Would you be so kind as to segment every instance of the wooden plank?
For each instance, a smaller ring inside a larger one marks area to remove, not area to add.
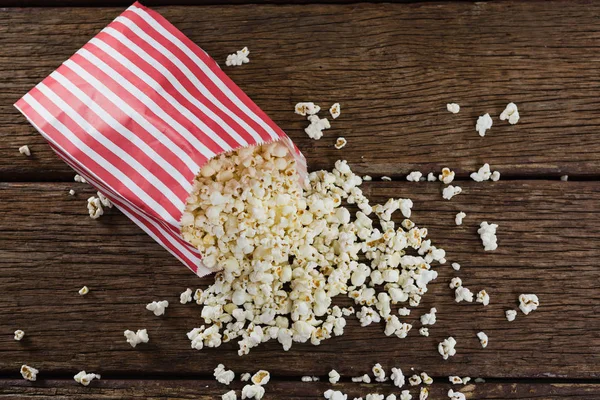
[[[350,160],[361,173],[400,175],[413,170],[438,170],[449,164],[463,177],[487,161],[507,176],[531,176],[540,174],[557,177],[563,174],[593,177],[600,175],[600,150],[597,132],[600,124],[599,83],[596,58],[600,36],[600,4],[583,0],[571,1],[524,2],[520,1],[330,5],[166,7],[159,11],[221,63],[230,52],[246,45],[251,49],[251,63],[226,71],[297,143],[308,157],[311,168],[329,167],[339,156]],[[12,103],[66,59],[121,11],[122,7],[120,8],[5,9],[0,12],[0,40],[3,44],[0,67],[0,177],[4,180],[35,179],[70,179],[72,172],[53,155],[43,140],[12,107]],[[306,121],[292,112],[295,102],[309,100],[327,107],[338,100],[342,105],[342,115],[320,141],[309,140],[303,132]],[[523,119],[513,127],[496,119],[509,100],[517,103]],[[494,117],[494,126],[485,138],[479,138],[473,127],[478,116],[488,112]],[[445,103],[453,101],[463,105],[460,113],[454,116],[445,110]],[[33,156],[26,159],[15,150],[25,142],[31,145]],[[332,146],[337,136],[347,137],[348,145],[340,152]]]
[[[198,305],[179,305],[177,296],[187,287],[205,287],[212,278],[198,279],[122,215],[115,210],[95,221],[86,216],[85,200],[92,192],[78,184],[0,184],[0,308],[0,324],[5,329],[0,338],[0,373],[15,373],[23,362],[54,374],[69,374],[85,369],[120,378],[142,374],[169,375],[176,371],[179,377],[208,376],[220,361],[240,372],[264,368],[281,377],[324,375],[333,367],[346,376],[366,374],[374,363],[426,371],[433,376],[461,375],[509,378],[600,378],[600,312],[600,271],[597,267],[600,218],[600,182],[501,182],[464,185],[465,193],[449,202],[441,199],[439,184],[373,182],[366,190],[372,198],[409,195],[415,203],[414,221],[429,228],[430,236],[446,248],[449,262],[459,261],[463,267],[458,274],[472,290],[488,289],[493,300],[487,308],[477,304],[455,304],[447,283],[456,274],[448,265],[439,267],[440,277],[432,285],[422,304],[407,320],[415,325],[415,332],[404,340],[384,337],[382,326],[359,327],[356,319],[350,318],[345,335],[318,346],[296,345],[285,354],[277,343],[268,343],[244,357],[237,357],[236,344],[199,352],[191,349],[184,333],[201,324]],[[513,323],[506,322],[504,310],[515,307],[519,293],[537,293],[543,305],[529,316],[519,315]],[[475,228],[483,218],[499,223],[499,250],[484,253]],[[439,310],[438,321],[428,338],[417,335],[419,316],[434,305]],[[148,328],[151,343],[132,349],[123,339],[123,330]],[[457,355],[445,363],[436,351],[437,343],[451,334],[458,340]],[[143,308],[146,303],[167,298],[171,304],[164,317],[157,318]],[[482,350],[475,335],[480,329],[488,333],[491,345]],[[452,216],[460,209],[468,214],[463,227],[455,227]],[[12,341],[11,331],[25,329],[27,337],[21,342]],[[76,291],[85,284],[92,292],[81,298]],[[76,197],[66,194],[71,187],[76,187]],[[339,304],[349,304],[349,300],[340,298]]]
[[[37,382],[33,384],[20,380],[2,380],[0,384],[0,398],[9,397],[16,400],[33,399],[50,396],[54,399],[65,400],[81,400],[94,399],[101,400],[144,399],[152,400],[159,399],[181,400],[185,399],[204,400],[214,399],[232,389],[236,390],[239,398],[241,385],[237,381],[229,386],[220,385],[213,380],[170,380],[164,381],[132,380],[107,380],[95,381],[88,387],[81,387],[73,381],[63,380],[50,380]],[[588,400],[600,396],[600,385],[575,383],[561,384],[535,383],[483,383],[464,386],[453,386],[453,390],[460,390],[469,399],[484,400],[488,399],[519,400],[558,400],[562,399],[577,400]],[[271,381],[266,386],[265,399],[316,399],[323,398],[323,392],[331,388],[345,392],[351,398],[365,395],[369,393],[395,394],[399,395],[400,391],[389,383],[379,384],[363,384],[341,383],[334,385],[324,382],[312,383],[277,381]],[[452,387],[448,384],[435,383],[429,387],[431,399],[447,398],[446,393]],[[404,391],[409,389],[414,398],[418,398],[419,388],[403,387]]]

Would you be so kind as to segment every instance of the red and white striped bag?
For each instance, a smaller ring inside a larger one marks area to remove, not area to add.
[[[282,140],[294,155],[300,175],[306,178],[306,163],[304,157],[282,130],[225,74],[211,57],[159,14],[136,2],[52,73],[17,102],[15,106],[47,140],[56,153],[79,174],[107,197],[127,216],[195,273],[201,277],[212,272],[201,263],[201,254],[181,237],[179,223],[195,176],[208,160],[218,154],[247,146]]]

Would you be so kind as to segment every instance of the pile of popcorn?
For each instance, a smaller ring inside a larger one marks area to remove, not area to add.
[[[346,161],[337,161],[333,172],[321,171],[311,173],[305,188],[301,187],[294,160],[284,145],[276,142],[256,147],[246,148],[214,158],[201,169],[182,218],[182,236],[202,252],[204,265],[216,271],[215,282],[205,290],[197,290],[193,297],[203,308],[201,314],[204,324],[187,333],[193,348],[216,347],[232,340],[238,340],[240,356],[266,341],[277,340],[286,351],[296,342],[318,344],[326,339],[343,334],[347,315],[356,314],[363,326],[376,322],[385,321],[385,334],[405,338],[412,327],[393,313],[392,306],[401,303],[416,307],[427,290],[427,284],[438,276],[430,267],[434,261],[445,263],[445,251],[426,241],[427,229],[417,227],[410,219],[412,203],[411,199],[390,199],[383,205],[370,205],[360,188],[362,179],[352,172]],[[343,293],[354,300],[359,309],[332,306],[332,298]],[[406,218],[398,227],[391,218],[397,210]],[[352,205],[359,210],[352,213],[343,203]],[[366,258],[369,264],[359,261]]]

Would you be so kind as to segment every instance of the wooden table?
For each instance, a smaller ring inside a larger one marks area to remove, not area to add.
[[[312,169],[331,168],[337,158],[346,158],[357,173],[393,177],[393,183],[376,180],[364,186],[372,200],[409,196],[415,202],[414,221],[429,228],[430,236],[447,250],[447,259],[463,265],[458,275],[472,288],[489,290],[491,305],[455,304],[447,283],[456,274],[447,264],[410,320],[418,328],[417,317],[434,305],[440,312],[428,338],[415,333],[403,340],[384,337],[382,326],[359,327],[356,320],[349,320],[345,335],[316,346],[295,344],[288,353],[271,342],[240,358],[233,343],[200,352],[191,349],[184,333],[201,324],[199,306],[178,304],[178,294],[187,288],[205,287],[212,278],[198,279],[117,210],[93,221],[87,216],[86,199],[94,192],[89,186],[73,182],[73,173],[11,105],[122,11],[124,7],[3,8],[0,15],[0,398],[119,399],[213,399],[230,389],[214,382],[212,371],[219,362],[239,373],[267,369],[272,375],[265,399],[319,399],[330,383],[301,383],[302,375],[326,376],[333,367],[344,376],[340,388],[352,397],[372,392],[397,393],[392,384],[351,384],[349,378],[369,372],[374,363],[427,373],[435,378],[430,399],[445,399],[449,375],[480,377],[487,381],[461,387],[470,399],[599,399],[600,391],[600,3],[581,1],[428,2],[405,4],[218,5],[162,7],[158,10],[217,60],[246,45],[251,49],[251,63],[226,71],[301,147]],[[320,141],[311,141],[303,132],[306,121],[292,112],[295,102],[342,103],[342,115]],[[441,183],[409,183],[403,178],[411,170],[438,171],[446,165],[454,169],[464,193],[449,202],[441,199]],[[536,312],[507,323],[503,311],[516,307],[519,293],[537,293],[542,305]],[[499,224],[499,250],[484,253],[476,229],[482,219]],[[474,183],[467,176],[486,161],[503,174],[499,182]],[[123,330],[148,328],[151,342],[133,349],[124,341]],[[444,362],[436,351],[437,343],[451,334],[458,340],[456,356]],[[522,120],[514,127],[496,119],[508,102],[517,102]],[[489,111],[495,123],[484,139],[474,129],[476,118]],[[77,385],[71,377],[82,369],[103,374],[87,388]],[[143,305],[163,298],[172,302],[164,317],[154,317]],[[18,371],[23,362],[40,369],[38,383],[22,381]],[[482,329],[489,335],[489,347],[482,349],[475,334]],[[462,111],[455,116],[444,109],[447,102],[459,102]],[[453,217],[459,210],[468,213],[463,226],[456,227]],[[332,146],[339,135],[349,143],[341,152]],[[11,339],[15,328],[27,332],[22,343]],[[33,156],[21,156],[17,149],[27,143]],[[85,298],[76,293],[85,284],[92,290]],[[558,178],[569,174],[568,183]]]

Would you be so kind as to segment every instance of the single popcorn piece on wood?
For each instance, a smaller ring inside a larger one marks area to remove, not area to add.
[[[453,263],[451,264],[452,268],[456,271],[459,271],[461,267],[462,266],[458,263]]]
[[[368,374],[364,374],[363,376],[353,377],[351,378],[352,382],[357,383],[371,383],[371,379]]]
[[[447,110],[452,113],[455,114],[456,114],[460,111],[460,107],[459,104],[453,103],[448,103],[447,106]]]
[[[471,173],[470,176],[474,181],[479,182],[485,181],[489,180],[492,174],[490,167],[488,163],[486,163],[476,172]]]
[[[455,302],[459,303],[460,302],[464,301],[469,302],[473,302],[474,296],[474,295],[468,288],[461,286],[460,286],[455,289]]]
[[[453,337],[449,337],[438,344],[438,351],[442,356],[444,360],[446,360],[450,357],[456,355],[456,351],[455,347],[456,345],[456,341]]]
[[[23,378],[29,381],[36,381],[39,370],[30,366],[23,364],[21,367],[20,372]]]
[[[489,305],[490,297],[486,290],[480,290],[477,295],[476,300],[478,303],[482,303],[485,306]]]
[[[373,366],[372,371],[376,381],[379,382],[383,382],[387,381],[387,379],[385,371],[381,365],[381,364],[378,363]]]
[[[371,393],[366,395],[365,400],[384,400],[384,395],[376,393]]]
[[[499,180],[500,180],[500,172],[498,171],[493,171],[490,177],[491,180],[495,182]]]
[[[381,179],[383,181],[392,181],[392,179],[388,176],[382,176]]]
[[[89,215],[92,219],[96,219],[103,215],[105,213],[104,212],[101,201],[98,197],[92,196],[88,198],[87,202],[87,206],[89,214]]]
[[[305,128],[305,132],[311,139],[318,140],[323,137],[323,130],[330,129],[331,126],[327,118],[322,119],[315,115],[311,115],[307,117],[311,124]]]
[[[407,181],[414,182],[419,182],[422,176],[422,173],[419,171],[412,171],[406,176]]]
[[[83,286],[78,292],[81,296],[85,295],[89,293],[89,288],[87,286]]]
[[[87,181],[81,176],[77,174],[74,177],[74,181],[77,182],[82,183],[86,183]]]
[[[455,224],[458,226],[462,225],[463,221],[463,220],[466,216],[466,213],[462,212],[457,213],[455,217]]]
[[[506,319],[510,322],[514,321],[516,317],[517,313],[517,311],[515,310],[506,310],[505,313]]]
[[[569,176],[567,175],[562,175],[560,178],[560,180],[565,182],[568,181]]]
[[[247,47],[244,47],[243,49],[236,51],[236,53],[228,55],[226,61],[226,65],[229,66],[238,66],[249,62],[249,51]]]
[[[390,377],[393,382],[394,386],[401,388],[404,386],[405,382],[405,377],[401,369],[393,367],[391,370],[391,375]]]
[[[421,327],[419,330],[419,334],[422,336],[427,337],[429,336],[429,329],[425,327]]]
[[[74,191],[76,190],[70,189],[68,193],[72,196],[75,195],[76,192]]]
[[[479,117],[477,121],[475,129],[479,134],[482,137],[486,136],[485,135],[487,130],[488,130],[492,127],[493,123],[492,119],[489,114],[490,113],[486,113],[485,115]]]
[[[18,341],[22,340],[25,335],[25,333],[24,331],[19,329],[14,332],[14,340]]]
[[[429,172],[431,173],[428,173],[427,177],[427,181],[432,182],[436,181],[437,179],[434,173],[433,172]]]
[[[74,376],[74,380],[78,383],[84,386],[88,386],[93,379],[101,379],[101,377],[99,374],[91,373],[86,373],[86,371],[81,371]]]
[[[444,167],[441,174],[439,175],[438,179],[444,183],[445,184],[449,184],[453,181],[455,176],[455,172],[450,170],[448,167]]]
[[[162,301],[154,301],[151,303],[147,304],[146,309],[153,312],[155,316],[159,316],[164,315],[165,311],[165,310],[169,305],[168,301],[164,300]]]
[[[419,400],[427,400],[429,395],[429,389],[425,387],[422,387],[421,389],[420,387]]]
[[[224,365],[223,364],[219,364],[214,370],[213,374],[215,378],[219,383],[223,384],[228,385],[233,381],[235,377],[235,373],[231,370],[226,370]]]
[[[401,400],[410,400],[412,399],[412,395],[410,394],[409,390],[404,390],[401,392],[400,399]]]
[[[334,384],[338,382],[341,376],[340,375],[335,369],[334,369],[330,371],[328,375],[330,384],[331,383]]]
[[[488,344],[488,336],[484,332],[481,332],[477,333],[477,335],[478,339],[479,338],[481,346],[484,348],[486,348]]]
[[[452,400],[466,400],[466,396],[462,393],[457,391],[455,391],[452,389],[451,388],[448,392],[448,397]]]
[[[240,376],[240,380],[243,382],[249,381],[251,378],[251,374],[249,373],[244,373]]]
[[[384,399],[387,400],[397,400],[397,398],[395,394],[391,394],[389,395]],[[355,398],[354,400],[361,400],[356,398]]]
[[[503,120],[508,120],[508,122],[512,125],[516,124],[519,120],[520,117],[517,106],[516,104],[511,102],[507,105],[505,109],[500,115],[500,120],[505,121]]]
[[[443,198],[447,200],[451,200],[454,196],[459,194],[462,193],[462,187],[458,186],[449,185],[443,189],[442,196]]]
[[[180,303],[182,304],[186,304],[190,302],[192,302],[193,298],[192,292],[193,293],[192,289],[188,288],[185,291],[180,294]]]
[[[420,376],[415,374],[410,377],[409,378],[409,384],[412,386],[417,386],[421,384],[422,382],[422,380]]]
[[[372,177],[368,175],[364,175],[362,178],[363,181],[372,181]]]
[[[142,343],[148,343],[149,339],[149,337],[146,329],[140,329],[142,330],[138,330],[135,332],[128,330],[124,331],[124,336],[125,336],[128,343],[134,348],[139,344]]]
[[[463,384],[463,379],[458,376],[449,376],[449,379],[450,383],[457,385],[458,384]]]
[[[301,381],[304,382],[316,382],[320,381],[320,378],[315,376],[303,376],[302,378],[301,376]]]
[[[26,145],[22,146],[19,149],[20,154],[27,155],[25,156],[30,156],[31,154],[29,147]]]
[[[256,385],[258,385],[263,386],[269,382],[270,378],[270,374],[268,371],[264,370],[260,370],[254,374],[251,379],[252,383]]]
[[[420,319],[422,325],[432,325],[436,323],[436,315],[437,309],[435,308],[431,308],[429,313],[423,314]]]
[[[234,390],[230,390],[232,391],[227,392],[221,396],[221,400],[237,400],[237,396]]]
[[[347,140],[343,137],[338,137],[334,146],[335,148],[339,150],[346,146],[347,142]]]
[[[307,116],[314,115],[320,112],[321,108],[317,105],[312,102],[301,102],[296,104],[295,109],[295,113],[300,115],[303,116]]]
[[[347,400],[347,394],[345,394],[339,391],[331,390],[333,389],[328,389],[328,390],[324,392],[324,398],[330,400]]]
[[[539,305],[539,300],[536,294],[521,294],[519,297],[519,307],[522,312],[527,315],[531,312],[537,309]]]
[[[333,119],[336,119],[340,116],[341,112],[341,107],[339,103],[334,103],[329,110],[330,113]]]
[[[431,385],[433,382],[433,378],[429,376],[426,372],[422,372],[421,375],[422,380],[424,384],[429,385]]]
[[[263,398],[265,393],[265,390],[263,386],[257,385],[252,385],[248,384],[250,385],[245,385],[242,389],[242,399],[251,399],[253,398],[258,400]]]
[[[492,251],[496,250],[498,246],[497,241],[496,231],[499,225],[495,224],[490,224],[486,221],[481,222],[480,227],[477,232],[480,236],[482,243],[484,247],[484,251]]]

